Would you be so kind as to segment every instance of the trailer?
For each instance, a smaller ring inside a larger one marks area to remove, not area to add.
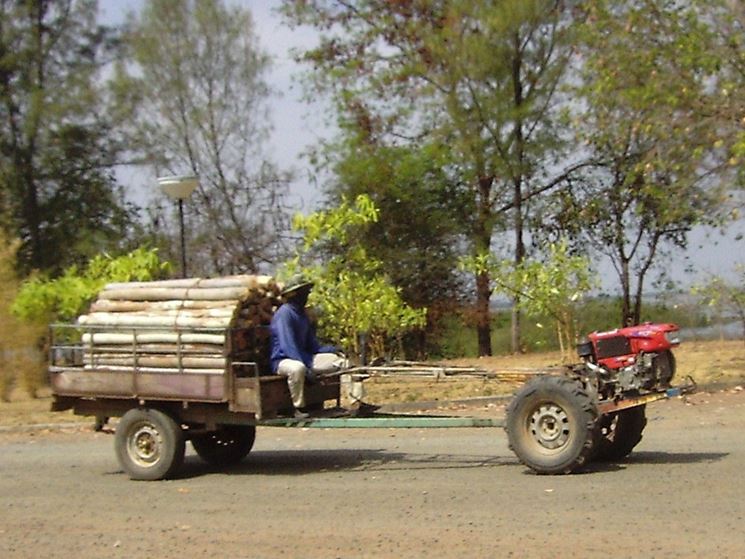
[[[310,418],[295,419],[286,378],[272,374],[269,367],[269,321],[279,302],[279,288],[272,278],[256,276],[236,276],[214,279],[194,279],[107,285],[87,313],[73,325],[51,325],[49,369],[54,411],[73,410],[74,414],[95,417],[99,429],[115,417],[114,447],[120,465],[132,480],[157,480],[175,476],[183,462],[187,440],[202,459],[216,467],[239,463],[252,451],[258,427],[349,428],[504,428],[517,458],[537,473],[571,473],[594,459],[621,459],[639,442],[646,422],[643,411],[647,403],[688,393],[695,388],[690,383],[681,387],[637,386],[626,379],[622,387],[610,391],[607,370],[591,362],[535,376],[519,390],[508,407],[507,419],[445,415],[384,414],[361,400],[361,388],[368,378],[392,373],[391,365],[361,366],[331,374],[306,387],[306,404],[312,411]],[[398,369],[397,376],[417,374],[490,375],[489,371],[408,367]]]

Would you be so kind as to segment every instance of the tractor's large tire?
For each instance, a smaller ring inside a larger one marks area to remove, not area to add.
[[[211,465],[220,466],[229,466],[239,463],[251,450],[255,441],[256,433],[255,425],[225,425],[216,431],[193,436],[191,440],[192,445],[200,458]]]
[[[643,405],[602,416],[598,422],[598,431],[594,459],[598,461],[616,461],[624,459],[642,439],[642,434],[647,422],[644,405]]]
[[[508,408],[506,426],[510,449],[515,453],[521,462],[539,474],[566,474],[579,470],[592,457],[598,414],[597,408],[593,400],[578,381],[565,376],[539,376],[526,383],[516,394]]]
[[[185,440],[182,428],[173,418],[161,411],[154,409],[131,409],[125,413],[117,425],[115,437],[115,448],[118,460],[121,466],[132,480],[159,480],[173,476],[182,464],[185,451]]]

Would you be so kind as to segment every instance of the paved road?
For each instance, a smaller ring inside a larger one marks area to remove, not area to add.
[[[745,392],[694,395],[688,404],[680,400],[655,404],[647,409],[650,420],[642,442],[626,463],[594,466],[586,473],[567,476],[538,476],[528,473],[508,451],[504,434],[498,429],[410,430],[304,430],[260,429],[255,449],[243,464],[228,471],[210,470],[190,451],[180,479],[162,482],[131,482],[122,474],[114,458],[112,436],[90,433],[0,435],[0,558],[257,557],[261,558],[392,557],[462,558],[503,557],[745,557]]]

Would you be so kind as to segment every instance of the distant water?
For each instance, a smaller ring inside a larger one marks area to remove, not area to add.
[[[707,326],[708,327],[688,328],[683,328],[680,332],[680,336],[682,340],[707,340],[724,339],[729,340],[742,339],[743,335],[743,328],[741,322],[732,322],[727,324]]]

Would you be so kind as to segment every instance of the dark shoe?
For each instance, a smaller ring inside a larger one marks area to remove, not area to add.
[[[310,414],[299,409],[295,409],[294,414],[294,418],[299,419],[306,419],[310,417]]]

